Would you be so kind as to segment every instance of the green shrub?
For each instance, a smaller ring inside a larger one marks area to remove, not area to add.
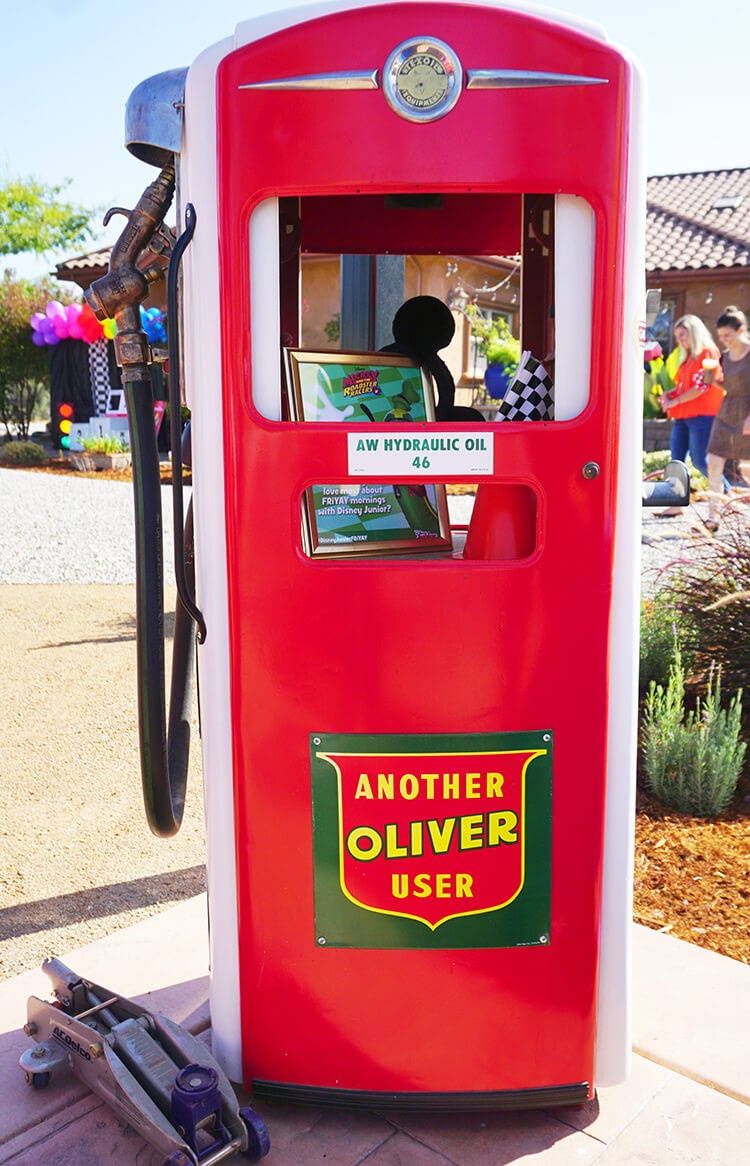
[[[47,456],[43,448],[35,442],[29,441],[11,441],[4,444],[0,449],[0,459],[4,464],[16,466],[31,466],[40,464],[47,460]]]
[[[680,559],[679,570],[672,571],[669,582],[669,600],[676,610],[678,627],[691,629],[695,651],[691,667],[707,672],[713,659],[720,662],[725,685],[732,689],[740,687],[750,696],[750,526],[748,522],[748,503],[738,499],[725,506],[717,538],[704,540]]]
[[[113,454],[129,452],[130,448],[128,442],[119,435],[103,435],[92,438],[83,438],[81,443],[86,452],[104,454]]]
[[[698,698],[696,709],[685,715],[684,700],[685,677],[680,651],[676,648],[667,687],[651,683],[644,718],[643,751],[645,771],[651,789],[662,802],[683,812],[703,817],[717,816],[728,805],[735,791],[747,747],[739,738],[741,726],[741,690],[733,697],[728,710],[721,710],[721,668],[717,670],[714,688],[712,667],[705,699]]]

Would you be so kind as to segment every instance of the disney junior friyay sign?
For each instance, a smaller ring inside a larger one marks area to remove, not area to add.
[[[319,945],[390,947],[515,946],[548,942],[552,734],[530,734],[399,736],[378,737],[313,734],[311,740],[316,930]]]

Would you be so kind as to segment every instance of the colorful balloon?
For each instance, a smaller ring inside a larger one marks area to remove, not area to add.
[[[103,325],[98,321],[87,304],[71,304],[64,306],[57,300],[48,302],[44,313],[35,311],[30,320],[33,342],[38,348],[45,344],[53,345],[64,339],[83,340],[87,343],[91,343],[105,336],[109,339],[115,338],[116,330],[116,321],[107,319]]]
[[[53,325],[54,331],[58,339],[67,339],[69,336],[69,327],[67,318],[64,312],[60,314],[56,314],[53,318]]]

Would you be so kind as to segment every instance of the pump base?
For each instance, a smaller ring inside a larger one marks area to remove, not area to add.
[[[395,1092],[335,1089],[258,1080],[253,1079],[251,1091],[253,1098],[295,1104],[322,1105],[345,1108],[433,1112],[457,1112],[538,1109],[581,1105],[589,1099],[589,1086],[586,1082],[573,1084],[523,1090],[444,1092]]]

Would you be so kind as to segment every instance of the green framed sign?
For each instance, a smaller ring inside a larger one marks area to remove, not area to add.
[[[445,487],[441,485],[356,483],[351,485],[317,484],[305,491],[303,517],[306,551],[315,557],[452,550],[452,543]],[[290,413],[296,420],[371,424],[434,421],[434,400],[430,373],[405,356],[379,353],[355,353],[286,349],[284,353]]]
[[[552,804],[552,732],[525,733],[406,735],[356,735],[313,733],[310,738],[316,943],[321,946],[376,948],[499,948],[549,944]]]

